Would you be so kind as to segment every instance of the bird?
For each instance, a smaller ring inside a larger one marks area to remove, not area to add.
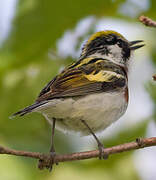
[[[97,143],[99,151],[99,157],[100,159],[109,157],[104,151],[104,147],[95,133],[103,131],[114,122],[118,120],[126,111],[129,99],[128,86],[128,75],[129,65],[134,51],[144,46],[146,44],[142,44],[143,40],[128,41],[123,35],[113,30],[104,30],[92,34],[88,40],[84,44],[79,59],[65,68],[48,83],[41,91],[34,104],[31,105],[13,114],[13,116],[22,116],[34,112],[40,112],[48,121],[52,128],[51,148],[50,149],[52,160],[48,168],[52,170],[53,161],[56,154],[54,146],[54,136],[55,128],[64,132],[78,133],[83,136],[88,135],[93,135]]]

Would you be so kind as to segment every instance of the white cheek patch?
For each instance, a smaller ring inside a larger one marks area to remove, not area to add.
[[[131,50],[130,55],[130,56],[129,59],[127,59],[126,61],[123,60],[122,53],[122,48],[121,48],[117,45],[111,45],[107,46],[109,52],[108,54],[96,53],[93,54],[88,57],[101,58],[106,59],[111,61],[116,64],[120,65],[124,66],[122,65],[128,66],[128,62],[129,60],[130,58],[131,59],[133,53],[132,52]]]
[[[111,45],[109,46],[108,47],[109,51],[117,62],[120,62],[122,58],[122,48],[121,48],[117,45]]]

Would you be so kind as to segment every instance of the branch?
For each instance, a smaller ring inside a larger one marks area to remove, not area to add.
[[[143,16],[143,15],[139,17],[139,21],[143,23],[145,25],[151,27],[155,27],[156,29],[156,21],[153,20],[146,16]],[[153,75],[153,80],[156,81],[156,74]]]
[[[145,25],[151,27],[156,27],[156,21],[154,21],[148,17],[142,15],[142,16],[139,17],[140,22],[141,22]]]
[[[119,145],[114,146],[109,148],[105,148],[104,151],[107,155],[115,154],[124,152],[132,150],[144,148],[145,147],[156,146],[156,137],[152,137],[150,138],[136,139],[136,141]],[[41,161],[42,161],[42,166],[39,166],[40,169],[42,169],[45,167],[49,167],[49,163],[51,162],[51,158],[50,154],[45,154],[37,152],[20,151],[12,149],[7,148],[0,146],[0,154],[8,154],[10,155],[23,156],[38,159]],[[53,161],[53,163],[55,163],[69,161],[81,160],[94,158],[99,157],[99,150],[94,150],[92,151],[80,152],[69,154],[60,155],[56,155]]]

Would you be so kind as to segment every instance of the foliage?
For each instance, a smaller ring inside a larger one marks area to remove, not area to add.
[[[9,119],[9,116],[21,108],[30,104],[34,101],[40,90],[48,81],[52,79],[58,71],[60,67],[71,61],[72,58],[53,60],[48,56],[49,49],[56,49],[56,41],[63,34],[65,30],[74,27],[81,18],[91,15],[95,15],[98,17],[109,16],[115,18],[125,19],[130,22],[138,20],[136,18],[132,19],[124,16],[118,13],[118,8],[125,0],[104,0],[84,0],[74,1],[68,0],[64,1],[38,0],[20,0],[17,5],[16,14],[13,23],[13,27],[11,33],[2,45],[0,52],[0,107],[1,111],[0,130],[0,137],[1,141],[4,145],[19,149],[44,152],[48,151],[50,139],[50,127],[40,114],[32,114],[21,118]],[[120,180],[125,179],[139,179],[132,161],[132,152],[121,155],[117,155],[112,157],[107,161],[92,160],[82,162],[64,163],[57,167],[56,166],[53,175],[46,171],[42,172],[36,169],[34,160],[16,157],[1,157],[0,172],[0,178],[5,180],[14,179],[19,179],[23,180],[28,179],[43,179],[47,180],[51,178],[61,180],[66,172],[68,178],[83,179],[87,177],[91,179],[105,179],[109,180],[118,179]],[[137,125],[135,129],[126,130],[122,132],[115,137],[105,140],[105,145],[109,146],[135,139],[135,137],[144,136],[148,122],[144,120],[144,123]],[[55,139],[57,149],[59,153],[71,152],[74,148],[71,142],[73,138],[68,135],[64,135],[57,131]],[[145,14],[153,18],[155,14],[156,1],[152,0],[150,9]],[[151,96],[156,104],[156,93],[154,84],[148,84],[148,88]],[[156,59],[153,54],[153,63]],[[9,169],[9,174],[7,174]]]

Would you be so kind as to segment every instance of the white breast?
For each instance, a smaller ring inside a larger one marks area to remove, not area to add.
[[[57,118],[56,124],[56,128],[65,131],[75,131],[79,132],[84,135],[85,135],[89,134],[88,130],[81,121],[81,119],[86,121],[90,127],[94,132],[101,131],[103,130],[115,121],[119,119],[124,113],[125,112],[127,107],[127,103],[124,96],[124,92],[115,92],[111,93],[103,93],[87,95],[87,96],[79,98],[54,99],[45,104],[39,108],[34,111],[40,112],[45,116],[47,120],[51,123],[53,118]]]

